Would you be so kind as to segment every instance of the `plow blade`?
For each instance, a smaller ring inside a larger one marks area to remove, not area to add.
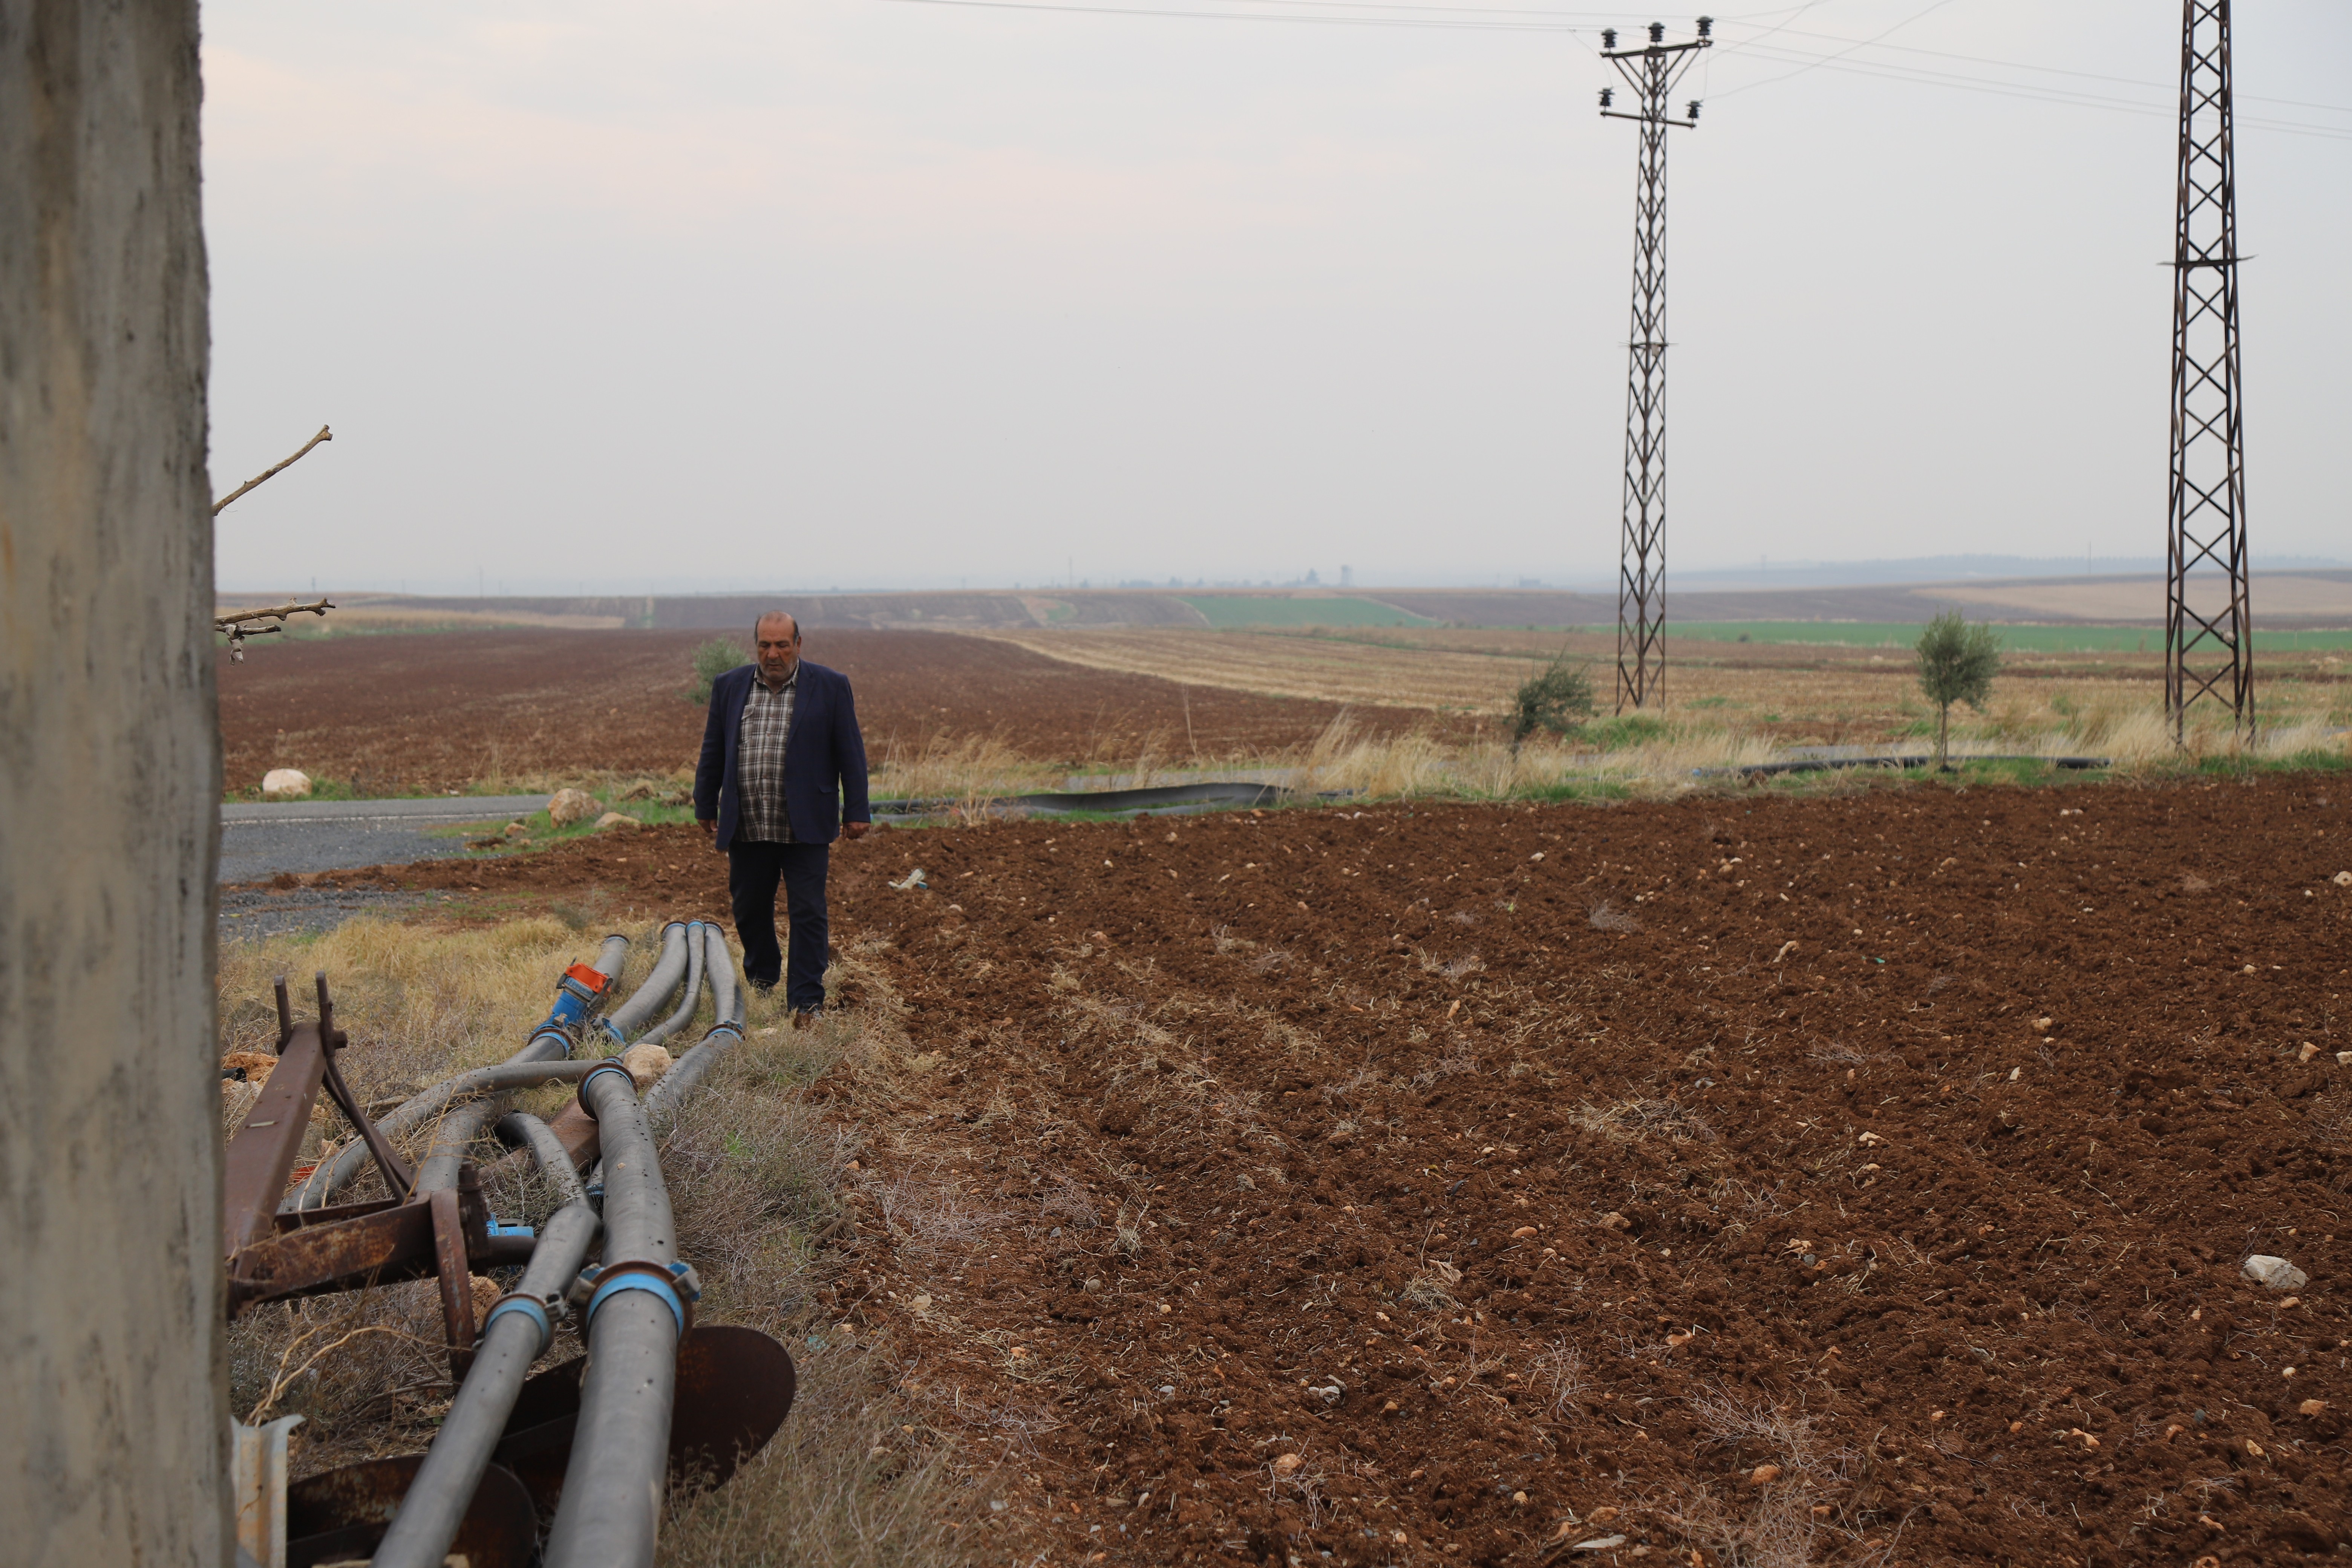
[[[373,1553],[423,1460],[421,1454],[354,1464],[308,1478],[288,1488],[286,1568],[316,1568],[321,1564],[362,1562]],[[525,1568],[536,1559],[538,1527],[530,1496],[514,1475],[494,1464],[486,1469],[450,1551],[473,1568]]]
[[[774,1340],[751,1329],[697,1325],[680,1342],[677,1352],[676,1396],[669,1442],[670,1485],[712,1487],[724,1483],[742,1462],[761,1449],[786,1418],[795,1393],[795,1372],[789,1353]],[[543,1514],[551,1514],[560,1498],[572,1445],[586,1359],[581,1356],[533,1377],[522,1387],[493,1460],[514,1473]]]

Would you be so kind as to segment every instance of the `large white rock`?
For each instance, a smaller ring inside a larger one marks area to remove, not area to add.
[[[552,825],[560,828],[593,818],[601,810],[600,803],[585,792],[575,788],[565,788],[555,794],[549,801],[547,807]]]
[[[311,792],[311,781],[308,775],[297,769],[278,768],[267,773],[262,783],[262,792],[265,799],[306,799]]]
[[[2246,1258],[2242,1267],[2245,1278],[2273,1290],[2298,1289],[2308,1283],[2308,1275],[2283,1258],[2266,1255],[2254,1255]]]

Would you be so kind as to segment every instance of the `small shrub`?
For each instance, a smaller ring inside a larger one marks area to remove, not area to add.
[[[1580,665],[1571,665],[1564,650],[1543,670],[1521,684],[1515,694],[1511,720],[1511,752],[1516,758],[1524,741],[1540,730],[1562,734],[1596,712],[1591,680]]]
[[[718,676],[750,661],[740,644],[731,638],[720,637],[708,640],[697,648],[693,658],[695,683],[688,700],[697,704],[707,704],[710,699],[713,684]]]

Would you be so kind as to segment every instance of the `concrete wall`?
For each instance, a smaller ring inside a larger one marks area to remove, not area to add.
[[[0,0],[0,1559],[16,1565],[217,1564],[229,1558],[217,1084],[212,980],[218,761],[210,646],[211,538],[205,457],[206,281],[198,194],[198,80],[195,7],[160,0]]]

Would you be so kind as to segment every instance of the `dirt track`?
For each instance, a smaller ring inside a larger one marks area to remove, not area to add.
[[[902,1006],[917,1057],[819,1085],[868,1147],[834,1310],[888,1346],[934,1426],[1005,1459],[1009,1483],[967,1521],[1006,1550],[1118,1562],[1554,1563],[1584,1541],[1627,1538],[1572,1561],[2087,1563],[2285,1563],[2352,1539],[2346,1509],[2351,1088],[2343,995],[2352,821],[2339,780],[2312,775],[2245,784],[2017,792],[1912,787],[1800,801],[1739,796],[1598,808],[1334,811],[889,835],[836,854],[836,939],[868,975],[850,1006]],[[718,868],[683,830],[502,864],[409,868],[403,884],[716,912]],[[2292,1294],[2240,1279],[2246,1253],[2283,1254],[2312,1277]],[[882,886],[919,862],[934,891]]]
[[[268,768],[289,765],[349,784],[361,796],[458,788],[479,782],[602,771],[663,773],[691,765],[700,738],[704,710],[687,701],[693,652],[712,632],[503,630],[324,638],[251,650],[246,663],[218,668],[226,782],[232,790],[255,791]],[[923,632],[836,630],[810,633],[805,656],[850,675],[872,761],[917,753],[934,741],[988,735],[1030,761],[1054,764],[1131,763],[1149,743],[1161,762],[1259,758],[1311,742],[1341,710],[1336,703],[1260,696],[1081,668],[987,639]],[[1359,710],[1369,730],[1426,723],[1425,714]]]

